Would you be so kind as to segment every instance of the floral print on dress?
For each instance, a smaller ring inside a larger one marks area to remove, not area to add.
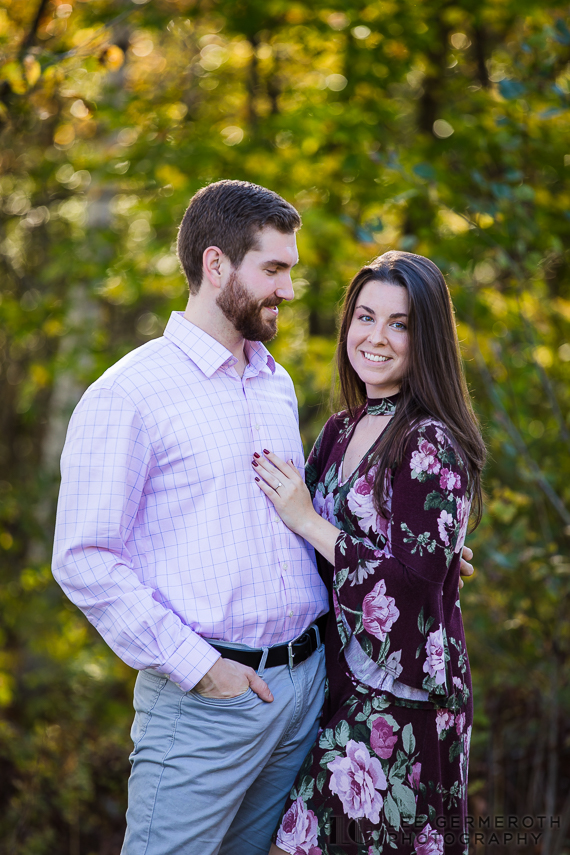
[[[362,620],[365,631],[384,641],[393,624],[398,618],[400,613],[393,597],[386,596],[386,585],[384,580],[380,579],[371,592],[364,597],[362,605]]]
[[[436,716],[436,727],[438,735],[440,738],[444,732],[453,726],[454,722],[454,715],[450,710],[444,709],[438,709]]]
[[[412,472],[412,478],[421,478],[424,473],[436,474],[440,471],[441,465],[437,458],[437,449],[427,441],[423,440],[419,445],[419,449],[412,453],[410,464]]]
[[[315,494],[313,501],[313,505],[316,512],[323,518],[334,525],[337,525],[336,519],[334,513],[334,496],[329,492],[325,497],[319,490]]]
[[[388,520],[383,514],[379,514],[374,505],[373,486],[377,467],[373,467],[370,471],[355,481],[347,496],[348,507],[354,516],[358,518],[360,527],[365,534],[371,531],[377,534],[382,534],[386,539],[388,535]],[[390,496],[388,492],[385,503],[388,514],[390,507]]]
[[[388,473],[386,492],[390,517],[381,524],[374,502],[373,485],[376,468],[367,469],[365,459],[356,474],[344,485],[337,483],[342,461],[334,460],[326,467],[316,493],[324,487],[335,500],[335,517],[343,520],[342,531],[337,540],[333,576],[335,607],[340,615],[339,631],[345,645],[355,635],[366,655],[383,668],[395,649],[401,649],[401,682],[415,689],[425,690],[452,706],[462,703],[452,678],[462,674],[462,639],[446,637],[441,585],[445,584],[455,558],[449,590],[457,594],[458,574],[457,555],[463,544],[469,513],[465,468],[444,425],[426,420],[411,433],[404,458],[396,473]],[[409,624],[416,621],[421,635],[412,647]],[[422,620],[412,611],[418,600],[418,589],[423,590],[419,601]]]
[[[331,773],[329,786],[331,791],[339,796],[346,814],[353,819],[364,817],[368,819],[373,823],[378,823],[380,819],[380,811],[383,805],[383,797],[380,791],[387,789],[387,780],[380,761],[376,758],[371,756],[365,744],[350,739],[346,746],[346,757],[337,757],[328,764],[328,768]]]
[[[436,685],[441,685],[445,679],[445,651],[442,627],[440,624],[439,630],[429,633],[426,645],[426,660],[424,663],[423,668],[434,681]]]
[[[416,846],[415,851],[416,855],[444,855],[444,836],[431,827],[429,822],[416,837]]]
[[[377,755],[383,759],[389,759],[392,755],[396,743],[398,738],[391,724],[383,717],[379,716],[373,723],[371,728],[370,741],[371,746]]]
[[[370,451],[347,480],[339,482],[344,456],[364,407],[352,419],[346,412],[332,417],[321,433],[306,465],[306,480],[317,511],[341,530],[336,542],[334,567],[317,555],[319,570],[331,596],[332,610],[325,643],[329,688],[321,731],[292,789],[276,843],[293,855],[384,855],[396,851],[405,855],[465,855],[467,847],[461,840],[467,808],[467,762],[471,724],[471,684],[458,599],[459,559],[469,516],[469,484],[466,469],[446,426],[428,419],[411,430],[399,466],[385,475],[385,518],[378,514],[372,489],[376,473]],[[377,685],[394,687],[393,680],[411,691],[398,696],[368,684],[351,671],[344,653],[356,643],[361,649],[359,661],[380,669],[383,678]],[[456,842],[448,846],[439,830],[439,817],[453,816]],[[337,839],[350,822],[356,825],[360,842]],[[382,415],[393,413],[396,398],[377,403]],[[393,843],[393,835],[407,832],[407,839]]]
[[[308,810],[302,798],[298,797],[284,816],[277,837],[277,845],[287,851],[292,851],[296,855],[321,855],[321,850],[318,846],[318,820],[313,811]]]

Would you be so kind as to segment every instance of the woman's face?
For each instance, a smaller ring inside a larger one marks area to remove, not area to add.
[[[370,280],[361,288],[347,336],[347,349],[349,361],[360,378],[365,384],[368,397],[377,398],[396,394],[407,369],[409,340],[408,331],[408,318],[409,304],[407,288],[388,283]]]

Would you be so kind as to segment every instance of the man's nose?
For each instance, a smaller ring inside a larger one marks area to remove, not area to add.
[[[292,300],[294,297],[294,291],[290,274],[286,274],[279,282],[279,286],[275,292],[276,296],[288,301]]]

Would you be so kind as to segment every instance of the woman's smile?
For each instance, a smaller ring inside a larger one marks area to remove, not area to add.
[[[363,355],[365,359],[369,361],[378,363],[387,362],[391,357],[386,356],[365,351],[360,351]]]

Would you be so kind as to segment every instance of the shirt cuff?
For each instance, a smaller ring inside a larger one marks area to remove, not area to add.
[[[185,692],[190,691],[211,668],[222,655],[197,634],[193,633],[191,638],[187,639],[168,659],[162,672]]]

